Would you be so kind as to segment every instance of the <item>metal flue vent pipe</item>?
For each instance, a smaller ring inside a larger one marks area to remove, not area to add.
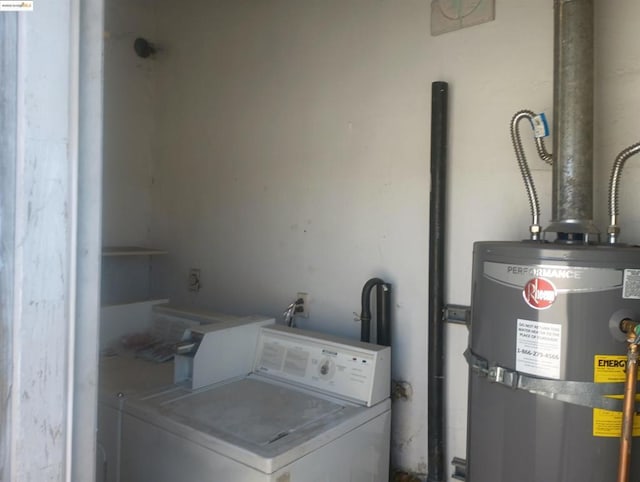
[[[545,231],[559,233],[559,240],[580,240],[598,232],[593,223],[593,107],[594,65],[594,9],[593,0],[554,0],[554,88],[553,151],[554,155],[553,178],[552,223]]]

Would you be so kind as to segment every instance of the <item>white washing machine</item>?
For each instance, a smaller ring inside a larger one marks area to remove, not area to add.
[[[273,318],[261,316],[235,316],[203,311],[175,308],[159,302],[142,302],[104,307],[101,314],[101,348],[110,352],[110,356],[102,356],[100,362],[100,382],[99,386],[96,478],[96,482],[118,482],[122,480],[120,472],[122,445],[122,410],[128,399],[146,391],[163,387],[172,387],[175,381],[184,379],[195,366],[198,371],[197,383],[205,385],[252,372],[253,359],[260,326],[273,323]],[[184,357],[180,357],[179,368],[172,362],[159,363],[138,357],[133,351],[112,348],[118,345],[122,336],[133,332],[172,332],[170,339],[194,338],[198,340],[197,347],[188,358],[189,363],[184,363]],[[228,362],[223,365],[215,365],[212,361],[215,353],[224,355]]]
[[[122,482],[128,482],[361,482],[388,481],[389,471],[390,417],[390,348],[357,342],[281,326],[261,327],[256,349],[253,373],[195,390],[183,383],[128,399],[123,407],[122,441]],[[216,362],[224,365],[224,358]]]

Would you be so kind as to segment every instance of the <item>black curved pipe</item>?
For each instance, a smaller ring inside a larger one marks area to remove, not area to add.
[[[387,283],[377,284],[376,300],[377,308],[377,315],[376,324],[377,334],[376,343],[385,346],[391,346],[391,303],[390,299],[391,291],[391,284]]]
[[[379,278],[370,278],[363,287],[361,298],[361,312],[360,316],[361,324],[361,341],[366,342],[370,342],[370,326],[371,322],[370,297],[371,289],[378,284],[384,282]]]
[[[385,283],[381,278],[370,278],[363,287],[361,298],[361,312],[360,316],[361,324],[361,341],[366,342],[371,342],[371,321],[370,300],[371,290],[377,286],[377,332],[377,343],[383,345],[390,346],[391,339],[390,312],[390,302],[391,284]]]
[[[444,360],[444,325],[443,321],[444,299],[445,228],[447,135],[448,83],[439,81],[432,83],[431,152],[431,172],[429,259],[429,316],[428,339],[428,403],[427,412],[428,434],[428,482],[441,482],[446,480],[445,465]]]

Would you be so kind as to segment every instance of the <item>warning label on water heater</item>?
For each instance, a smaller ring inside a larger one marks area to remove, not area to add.
[[[622,297],[626,299],[640,299],[640,269],[625,269],[624,272],[623,295]]]
[[[560,379],[562,341],[562,326],[558,324],[517,319],[516,367],[516,371],[547,378]]]
[[[623,384],[626,378],[626,365],[627,357],[624,355],[595,355],[594,360],[594,383],[621,383],[619,395],[613,395],[610,397],[622,400],[624,388]],[[622,412],[618,411],[613,411],[595,408],[593,411],[593,436],[598,437],[621,437],[622,416]],[[640,415],[634,414],[633,435],[635,437],[640,436]],[[640,401],[640,397],[637,396],[637,401]]]

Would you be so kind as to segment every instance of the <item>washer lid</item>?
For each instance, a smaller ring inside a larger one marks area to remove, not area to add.
[[[250,378],[246,378],[205,392],[197,392],[163,404],[163,412],[170,412],[173,417],[183,423],[199,430],[219,435],[223,434],[250,444],[265,446],[303,428],[307,427],[328,416],[341,411],[344,407],[337,403],[300,391],[294,391],[285,387]]]
[[[179,385],[164,388],[140,397],[133,397],[126,400],[123,409],[125,413],[177,436],[181,439],[194,443],[244,464],[266,474],[270,474],[390,410],[390,403],[388,399],[372,407],[363,407],[323,396],[255,375],[195,391],[191,391]],[[122,427],[126,431],[127,416]]]
[[[100,401],[107,403],[119,405],[123,398],[136,394],[147,392],[173,383],[173,366],[169,363],[157,363],[134,357],[133,353],[127,353],[117,356],[100,358],[99,373],[100,382],[99,387]]]

